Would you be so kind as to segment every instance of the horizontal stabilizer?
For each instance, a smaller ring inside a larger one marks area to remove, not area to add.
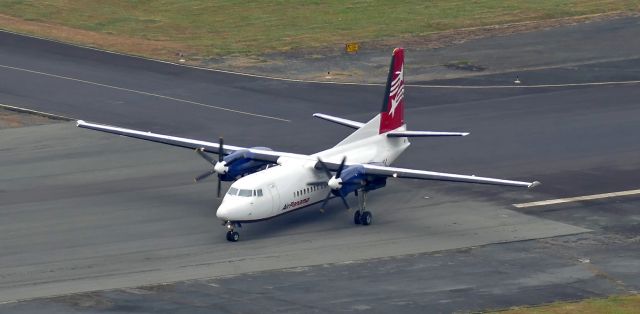
[[[389,137],[432,137],[453,136],[466,136],[470,134],[466,132],[445,132],[423,131],[393,131],[385,134]]]
[[[359,122],[346,119],[319,113],[314,113],[313,116],[318,118],[332,122],[349,127],[354,129],[358,129],[365,125],[364,123]]]

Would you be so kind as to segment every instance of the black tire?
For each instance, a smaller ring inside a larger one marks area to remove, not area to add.
[[[360,223],[365,226],[370,225],[372,222],[372,216],[371,212],[367,211],[364,211],[360,216]]]
[[[359,225],[357,224],[361,224],[361,214],[360,210],[356,210],[358,211],[355,211],[354,216],[354,224]]]
[[[234,232],[231,233],[231,242],[237,242],[239,239],[239,233],[234,231]]]
[[[229,240],[231,243],[232,239],[232,231],[228,231],[226,234],[226,238],[228,242]]]

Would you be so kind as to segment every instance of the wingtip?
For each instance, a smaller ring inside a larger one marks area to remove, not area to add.
[[[542,182],[536,181],[532,182],[528,187],[529,188],[533,188],[538,186],[542,184],[540,183]]]
[[[471,133],[466,132],[461,134],[463,135],[461,136],[466,136],[470,134]]]
[[[82,125],[86,123],[84,120],[77,120],[76,122],[76,126],[78,126]]]

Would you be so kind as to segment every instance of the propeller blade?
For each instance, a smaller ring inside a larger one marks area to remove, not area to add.
[[[330,192],[329,192],[323,202],[321,206],[321,211],[324,212],[324,209],[330,198],[332,193]]]
[[[337,170],[335,177],[338,178],[340,178],[342,170],[344,169],[344,167],[346,160],[346,156],[343,156],[343,158],[339,167]]]
[[[221,180],[222,182],[220,175],[218,175],[217,193],[217,198],[220,198],[221,196]]]
[[[311,182],[307,183],[307,186],[320,186],[327,185],[327,181],[313,181],[315,182]]]
[[[327,175],[327,178],[331,178],[332,177],[331,173],[325,163],[318,157],[318,160],[320,164],[322,169],[324,170],[326,175]]]
[[[215,173],[215,170],[211,170],[198,176],[193,180],[196,182],[198,182],[210,176]]]
[[[340,197],[347,210],[350,210],[350,207],[344,196],[341,195],[343,194],[339,194]]]
[[[213,165],[217,164],[216,163],[216,161],[208,155],[209,154],[204,153],[204,148],[198,148],[197,150],[196,148],[196,153],[197,153],[203,158]]]
[[[219,139],[219,147],[218,162],[222,162],[224,157],[223,140],[223,139],[221,136]]]

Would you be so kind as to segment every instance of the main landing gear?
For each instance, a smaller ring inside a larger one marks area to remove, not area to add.
[[[360,190],[360,193],[355,193],[358,197],[359,208],[354,214],[354,224],[360,224],[366,226],[371,225],[373,216],[371,212],[366,210],[366,203],[367,191],[363,190]]]
[[[241,227],[241,225],[242,224],[229,221],[228,221],[223,224],[229,229],[226,235],[227,242],[228,241],[233,242],[237,242],[239,239],[239,233],[233,229],[235,229],[235,227]]]

